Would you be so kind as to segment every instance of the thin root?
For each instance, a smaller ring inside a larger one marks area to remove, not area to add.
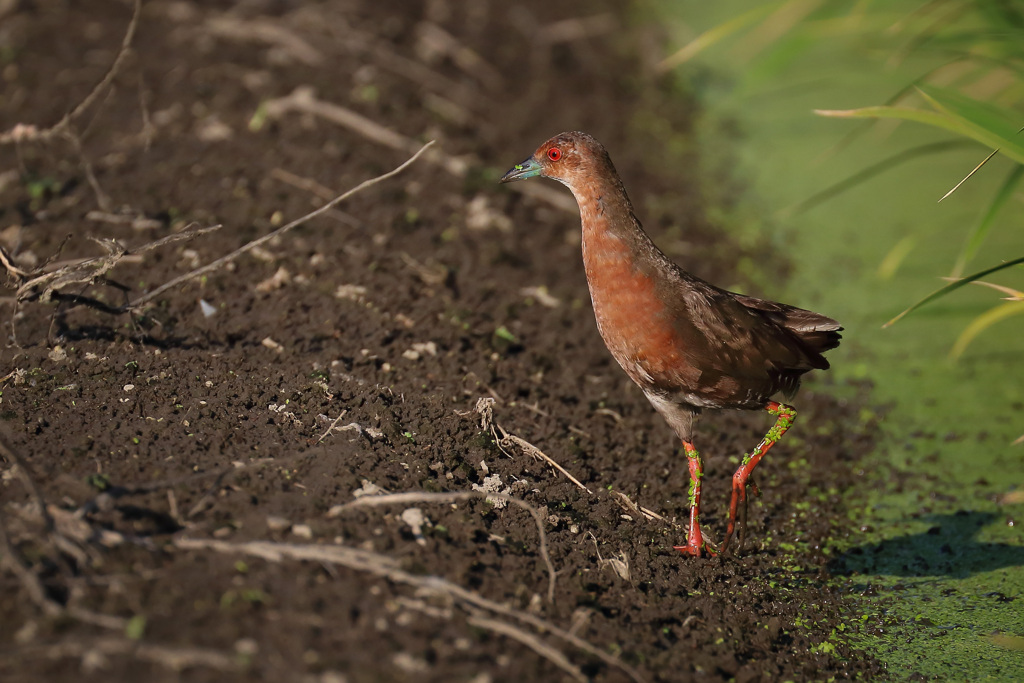
[[[327,513],[329,517],[337,516],[346,510],[357,507],[373,507],[382,505],[403,504],[414,502],[433,502],[438,503],[479,498],[495,498],[509,502],[529,512],[535,521],[539,537],[539,552],[548,572],[549,577],[548,594],[548,601],[553,603],[557,572],[550,558],[543,517],[538,509],[522,500],[502,493],[494,492],[465,491],[436,493],[424,492],[407,492],[361,497],[347,503],[332,507]]]
[[[493,409],[494,399],[488,398],[479,398],[475,410],[481,417],[481,425],[483,429],[490,431],[500,449],[507,454],[506,449],[513,445],[532,457],[546,462],[561,473],[575,485],[588,494],[593,495],[590,490],[558,463],[529,442],[505,430],[493,420]]]
[[[184,550],[208,550],[224,553],[242,553],[272,562],[279,562],[288,559],[336,564],[430,592],[442,594],[468,609],[475,608],[522,622],[563,641],[623,672],[636,683],[644,683],[645,680],[639,672],[619,659],[541,618],[493,601],[440,577],[412,574],[400,568],[395,560],[380,554],[360,549],[342,546],[285,544],[260,541],[237,543],[208,539],[179,538],[175,540],[175,546]]]

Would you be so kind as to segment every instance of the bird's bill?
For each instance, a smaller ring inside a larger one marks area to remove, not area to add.
[[[541,164],[531,157],[516,165],[505,174],[499,181],[501,183],[506,183],[538,176],[542,174],[543,168]]]

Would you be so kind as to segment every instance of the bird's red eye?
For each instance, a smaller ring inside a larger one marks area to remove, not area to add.
[[[561,150],[556,147],[553,147],[548,150],[547,154],[548,158],[552,161],[557,161],[561,158],[562,154]]]

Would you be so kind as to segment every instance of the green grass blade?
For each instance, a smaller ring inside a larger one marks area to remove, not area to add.
[[[1014,112],[969,97],[958,92],[929,85],[919,85],[918,89],[928,102],[940,112],[946,115],[954,125],[953,130],[964,136],[974,139],[991,148],[999,149],[1000,153],[1011,158],[1019,163],[1024,164],[1024,140],[1018,134],[1021,124],[1021,117]]]
[[[674,53],[658,63],[657,70],[661,72],[670,70],[688,61],[705,50],[734,34],[763,19],[785,3],[781,1],[760,6],[706,31]]]
[[[949,354],[950,359],[954,360],[960,357],[972,341],[982,332],[996,323],[1017,314],[1024,313],[1024,302],[1018,301],[1003,303],[987,311],[976,318],[965,328],[956,341]]]
[[[808,16],[820,7],[822,0],[788,0],[750,32],[741,45],[737,46],[740,58],[746,61],[751,61],[764,50],[771,46],[778,48],[783,37],[788,34]]]
[[[798,32],[793,35],[781,38],[769,48],[748,60],[750,65],[744,73],[744,82],[752,89],[758,89],[767,86],[776,86],[780,83],[786,83],[784,75],[789,67],[800,60],[807,58],[807,53],[818,45],[813,37]]]
[[[870,166],[818,192],[794,206],[787,214],[799,214],[809,210],[847,191],[886,172],[918,158],[974,145],[973,141],[955,140],[947,140],[938,142],[925,144],[904,150]]]
[[[883,280],[887,280],[891,279],[902,264],[907,256],[911,253],[916,243],[916,238],[912,236],[906,236],[894,245],[882,260],[879,265],[876,272],[879,279]]]
[[[823,110],[817,109],[813,112],[820,116],[835,118],[863,118],[907,120],[925,124],[959,134],[963,134],[965,128],[958,124],[952,119],[943,113],[896,106],[879,105],[847,110]]]
[[[981,218],[971,231],[959,256],[953,272],[954,276],[959,276],[970,260],[974,257],[990,230],[995,219],[1007,202],[1013,195],[1024,174],[1024,165],[1017,165],[1008,175],[992,200]]]
[[[938,111],[930,111],[905,107],[879,105],[849,110],[814,110],[817,115],[838,118],[879,118],[908,120],[936,127],[972,139],[989,147],[999,149],[1000,153],[1024,165],[1024,143],[1017,133],[1019,123],[1012,112],[965,96],[957,92],[921,85],[917,89]]]
[[[969,0],[961,2],[943,3],[948,5],[944,13],[930,21],[919,30],[913,31],[905,45],[896,49],[890,57],[888,61],[889,66],[900,64],[913,54],[943,35],[946,29],[965,13],[970,11],[973,2]]]
[[[1015,289],[1007,286],[980,280],[974,280],[971,284],[992,289],[1006,295],[1003,299],[1009,301],[1024,301],[1024,292]],[[952,282],[960,278],[954,277],[945,277],[941,279]]]
[[[987,275],[1024,262],[1024,256],[1010,261],[1002,263],[953,282],[933,292],[908,308],[895,317],[884,324],[883,328],[889,327],[910,313],[926,304],[944,296],[975,280],[977,280]]]
[[[929,16],[940,9],[944,5],[949,4],[949,0],[929,0],[916,8],[903,14],[898,21],[887,29],[887,33],[895,35],[911,32],[912,27],[924,21],[930,21]]]
[[[955,192],[981,169],[985,165],[998,154],[998,148],[989,153],[983,160],[952,188],[937,201],[941,202],[950,196]]]
[[[930,68],[909,84],[904,86],[884,102],[885,105],[894,106],[909,93],[913,92],[916,83],[925,81],[944,70],[974,58],[968,55],[961,55]],[[875,125],[876,121],[864,121],[846,134],[835,144],[818,157],[819,162],[838,154]]]

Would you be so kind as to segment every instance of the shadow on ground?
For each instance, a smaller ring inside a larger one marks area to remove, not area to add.
[[[979,541],[976,537],[982,529],[996,520],[995,513],[960,510],[951,514],[925,516],[924,520],[932,524],[925,532],[900,536],[877,543],[862,545],[851,549],[834,560],[830,569],[836,575],[872,574],[911,577],[943,577],[962,578],[1007,567],[1024,565],[1024,548],[1004,544]]]

